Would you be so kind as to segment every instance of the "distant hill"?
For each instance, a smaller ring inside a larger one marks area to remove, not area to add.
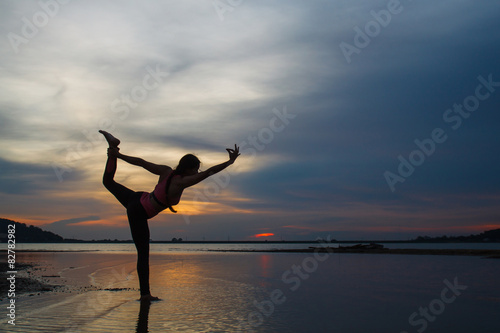
[[[29,225],[29,226],[23,223],[16,222],[8,219],[0,218],[0,243],[6,243],[8,234],[8,224],[15,224],[15,239],[16,243],[54,243],[63,242],[64,238],[58,235],[48,231],[45,231],[35,226]]]
[[[17,222],[8,219],[0,218],[0,243],[7,243],[8,230],[7,229],[9,224],[15,224],[15,236],[16,243],[59,243],[63,242],[70,243],[75,243],[90,242],[76,239],[66,239],[52,232],[42,230],[38,227]],[[500,229],[493,229],[476,235],[462,236],[442,236],[438,237],[420,236],[413,240],[407,241],[405,242],[429,243],[434,242],[438,243],[455,242],[473,243],[492,242],[500,242]],[[97,241],[93,240],[92,242],[119,243],[128,243],[132,242],[131,240],[123,241],[106,239]],[[171,242],[179,242],[183,240],[180,238],[178,239],[174,238]]]
[[[490,230],[476,235],[462,236],[451,237],[447,236],[433,237],[424,236],[420,236],[414,241],[419,242],[478,242],[476,243],[485,242],[500,242],[500,229],[493,229],[495,230]]]

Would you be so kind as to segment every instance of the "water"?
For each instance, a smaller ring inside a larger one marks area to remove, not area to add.
[[[0,322],[0,331],[13,332],[243,332],[252,330],[256,332],[382,332],[468,332],[495,333],[500,331],[500,322],[496,319],[500,308],[500,288],[497,283],[500,272],[500,260],[484,259],[477,257],[410,255],[301,253],[258,253],[210,252],[205,250],[216,249],[273,248],[286,246],[301,248],[318,245],[312,244],[152,244],[151,264],[151,291],[164,300],[144,308],[136,301],[138,294],[135,267],[135,250],[132,244],[41,244],[28,244],[32,249],[61,251],[67,248],[80,251],[99,250],[92,252],[39,252],[23,253],[21,259],[38,264],[48,270],[43,274],[61,276],[54,283],[64,283],[69,287],[91,285],[99,289],[84,292],[48,293],[37,296],[23,296],[18,299],[18,319],[16,327],[6,326],[4,320]],[[391,244],[386,245],[398,245],[441,246],[442,244]],[[1,309],[6,305],[5,299],[0,304]],[[427,315],[421,314],[422,309],[427,309]]]
[[[231,244],[223,243],[219,244],[187,243],[177,243],[151,244],[151,253],[188,252],[210,251],[217,250],[262,250],[285,249],[305,249],[320,246],[316,241],[309,243],[241,243]],[[22,243],[16,245],[17,250],[46,251],[94,251],[135,253],[135,246],[131,243],[123,244],[115,243]],[[500,243],[381,243],[387,248],[392,249],[400,248],[401,249],[493,249],[500,250]],[[334,247],[340,246],[349,246],[355,244],[332,243],[327,245]]]

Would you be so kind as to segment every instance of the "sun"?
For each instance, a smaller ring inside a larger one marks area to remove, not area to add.
[[[262,234],[257,234],[251,237],[257,238],[264,237],[274,236],[274,233],[260,233]]]

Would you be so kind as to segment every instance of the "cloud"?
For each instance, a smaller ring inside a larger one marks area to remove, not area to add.
[[[54,178],[52,178],[52,168],[46,165],[35,163],[38,161],[32,161],[32,163],[26,163],[11,161],[1,158],[0,159],[0,193],[15,195],[29,195],[38,194],[51,187],[54,182]]]
[[[46,227],[57,227],[66,226],[79,223],[81,222],[92,221],[98,221],[102,219],[98,216],[87,216],[85,217],[73,218],[62,220],[57,221],[44,225]]]
[[[65,238],[88,239],[95,239],[95,236],[89,235],[89,230],[86,230],[84,222],[101,221],[97,226],[90,226],[102,232],[103,232],[107,225],[106,221],[102,221],[100,216],[90,215],[90,216],[71,218],[57,221],[46,224],[40,225],[42,229],[53,232]],[[117,233],[113,231],[112,235],[114,236]],[[111,237],[114,239],[117,237]]]
[[[117,235],[129,237],[123,210],[102,186],[100,178],[106,158],[106,146],[96,132],[105,126],[122,139],[122,152],[172,166],[187,152],[196,153],[207,167],[225,160],[225,146],[249,141],[269,125],[274,108],[285,108],[296,117],[263,148],[239,159],[229,185],[230,195],[217,197],[217,209],[195,215],[204,233],[212,233],[204,224],[215,223],[213,228],[229,228],[234,237],[251,237],[266,219],[279,229],[289,225],[299,226],[304,238],[322,230],[387,231],[399,223],[403,231],[434,223],[443,227],[492,224],[496,217],[492,207],[499,193],[495,167],[500,161],[497,152],[500,88],[496,91],[454,131],[443,120],[443,112],[474,92],[479,74],[500,81],[500,67],[497,60],[500,36],[494,2],[402,2],[404,9],[347,63],[339,46],[340,42],[354,43],[355,27],[364,28],[376,12],[387,8],[387,1],[304,1],[244,2],[220,19],[211,2],[187,1],[107,1],[72,2],[60,7],[58,13],[15,53],[6,38],[1,40],[0,64],[0,186],[5,214],[40,224],[55,220],[70,229],[66,216],[100,217],[102,222],[114,224]],[[399,155],[406,157],[417,148],[413,140],[428,138],[433,129],[441,127],[449,137],[392,194],[383,176],[386,169],[396,173]],[[41,9],[38,3],[6,2],[0,5],[1,34],[22,33],[23,17],[30,18]],[[156,178],[120,162],[116,179],[137,190],[152,190]],[[169,74],[144,96],[140,95],[149,67]],[[104,238],[113,227],[91,229],[83,224],[78,226],[87,237]],[[67,168],[60,183],[52,166]],[[244,213],[238,216],[237,211],[259,214],[258,223]],[[117,112],[116,101],[127,106],[127,112]],[[161,222],[175,217],[161,214]],[[190,234],[201,235],[194,227],[189,229]]]

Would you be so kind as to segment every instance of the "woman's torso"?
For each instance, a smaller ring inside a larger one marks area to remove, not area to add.
[[[166,174],[161,176],[158,183],[153,191],[154,194],[159,201],[163,204],[167,206],[171,205],[175,205],[179,203],[182,193],[182,189],[180,189],[176,182],[181,175],[173,175],[173,170]],[[169,188],[167,190],[167,184],[171,177]]]
[[[174,175],[172,169],[169,172],[161,176],[154,190],[150,193],[144,192],[141,198],[141,202],[149,218],[153,217],[169,206],[175,205],[179,203],[182,194],[183,188],[178,186],[177,181],[180,177],[180,175]],[[168,182],[171,177],[170,184]]]

